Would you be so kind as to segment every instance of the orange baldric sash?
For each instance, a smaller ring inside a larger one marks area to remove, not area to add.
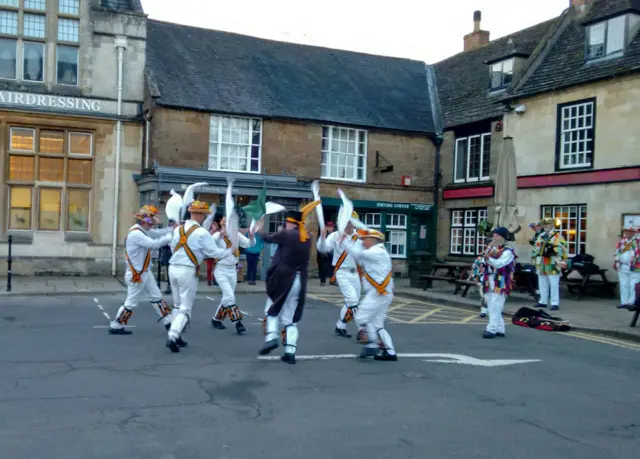
[[[378,294],[383,295],[387,295],[386,287],[388,286],[392,277],[392,271],[387,275],[383,282],[379,284],[365,271],[364,274],[365,279],[377,290]]]
[[[334,273],[330,280],[331,284],[332,283],[336,282],[336,275],[338,271],[348,255],[348,253],[346,249],[345,249],[337,261],[334,269]],[[360,277],[362,277],[363,273],[359,265],[356,264],[357,270]],[[351,240],[355,242],[357,240],[358,236],[357,234],[354,234],[351,239]]]
[[[190,235],[200,226],[194,224],[185,234],[184,225],[179,227],[180,239],[174,250],[174,254],[178,249],[183,248],[188,257],[193,264],[196,269],[196,276],[198,276],[200,267],[196,257],[188,245],[187,241]]]
[[[231,241],[226,237],[228,236],[224,236],[224,241],[226,245],[227,248],[230,248],[232,245]],[[240,255],[240,251],[238,247],[234,252],[234,256],[239,257]]]
[[[151,252],[150,248],[147,252],[142,268],[140,272],[136,271],[127,252],[126,247],[126,243],[127,239],[125,239],[125,258],[132,273],[132,277],[131,282],[138,284],[142,282],[141,276],[146,272],[149,267],[151,260]],[[140,228],[136,227],[129,232],[129,234],[134,231],[141,231]]]

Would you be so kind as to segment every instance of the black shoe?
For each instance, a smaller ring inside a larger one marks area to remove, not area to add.
[[[498,333],[500,332],[496,333],[496,337],[505,337],[505,334],[503,333]]]
[[[236,324],[236,331],[238,335],[240,335],[245,332],[246,332],[246,329],[244,325],[239,321]]]
[[[483,338],[488,339],[492,339],[496,337],[497,335],[493,333],[486,331],[484,331],[482,336]]]
[[[295,354],[285,353],[281,358],[282,361],[286,363],[293,364],[291,365],[296,364]]]
[[[390,355],[387,351],[383,351],[383,353],[379,355],[374,355],[374,360],[381,361],[397,361],[398,359],[396,354],[392,355]]]
[[[109,334],[116,335],[131,335],[132,333],[133,332],[124,328],[117,329],[109,327],[111,328],[108,329],[109,333]]]
[[[214,319],[211,320],[211,321],[213,328],[219,329],[221,330],[226,329],[226,326],[220,321],[218,321]]]
[[[362,359],[364,359],[368,357],[376,357],[378,353],[378,349],[377,348],[369,347],[364,347],[361,352],[360,357]]]
[[[171,327],[171,323],[167,323],[169,324],[165,324],[164,326],[167,331],[169,331]]]
[[[261,355],[266,355],[277,348],[278,346],[278,341],[276,338],[265,343],[258,353]]]
[[[540,308],[547,308],[547,305],[545,304],[538,303],[533,307]]]
[[[180,352],[177,342],[170,339],[169,338],[166,342],[166,347],[169,348],[172,353],[176,353]]]
[[[164,293],[165,294],[169,295],[173,293],[172,292],[170,288],[169,288],[165,290]]]
[[[208,286],[212,286],[213,285],[212,281],[208,281]]]
[[[176,339],[175,342],[178,347],[187,347],[188,345],[189,344],[180,337]]]
[[[347,331],[346,329],[341,329],[336,327],[335,330],[336,335],[341,337],[350,338],[352,337]]]

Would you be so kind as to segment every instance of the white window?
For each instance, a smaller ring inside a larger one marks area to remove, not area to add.
[[[591,60],[611,56],[619,56],[623,54],[625,41],[625,29],[627,15],[622,15],[590,26],[587,33],[588,40],[587,59]]]
[[[259,173],[261,169],[261,119],[242,118],[212,115],[210,121],[209,170],[221,170]]]
[[[364,215],[364,224],[369,227],[372,228],[380,228],[381,226],[381,214],[379,213],[368,213]]]
[[[494,90],[501,89],[507,87],[512,80],[513,76],[514,59],[510,58],[503,61],[498,62],[491,65],[491,89]]]
[[[366,162],[367,140],[367,132],[363,130],[352,129],[327,126],[323,126],[322,137],[322,178],[350,181],[364,182],[366,179]]]
[[[557,227],[567,242],[569,255],[586,254],[587,228],[587,205],[548,205],[542,207],[542,218],[552,218],[556,219]]]
[[[561,118],[559,125],[559,134],[560,138],[559,147],[559,156],[558,161],[559,169],[565,169],[591,167],[593,158],[593,144],[595,125],[595,100],[588,101],[564,105],[559,106],[559,115]]]
[[[491,145],[491,133],[478,135],[456,139],[454,159],[454,182],[458,183],[467,182],[474,182],[489,179],[490,167]]]
[[[0,74],[0,78],[36,82],[78,85],[78,62],[80,31],[79,26],[80,0],[60,0],[56,1],[36,0],[0,0]],[[54,76],[46,71],[48,59],[54,59],[56,63]],[[56,46],[47,46],[52,43]]]
[[[392,258],[406,258],[407,250],[406,244],[407,240],[407,216],[403,214],[387,214],[386,217],[386,236],[385,234],[386,241],[385,245]]]
[[[484,251],[486,244],[486,239],[485,235],[476,230],[479,223],[486,220],[488,214],[487,209],[462,209],[452,211],[451,216],[450,249],[450,254],[463,255],[479,255]]]

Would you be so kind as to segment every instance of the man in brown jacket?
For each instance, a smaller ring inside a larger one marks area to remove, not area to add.
[[[290,364],[295,364],[295,354],[298,336],[297,324],[301,319],[304,307],[311,244],[304,223],[309,212],[321,202],[315,201],[305,206],[301,211],[289,211],[286,218],[285,229],[273,234],[265,234],[262,229],[262,221],[258,224],[260,235],[265,242],[278,244],[278,248],[267,274],[266,288],[268,297],[266,307],[266,332],[265,343],[260,351],[260,355],[266,355],[278,347],[278,322],[283,325],[282,336],[285,352],[281,360]]]

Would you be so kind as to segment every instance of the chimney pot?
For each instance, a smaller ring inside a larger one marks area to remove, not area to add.
[[[476,32],[480,31],[481,21],[481,12],[480,10],[476,10],[474,13],[474,32]]]

